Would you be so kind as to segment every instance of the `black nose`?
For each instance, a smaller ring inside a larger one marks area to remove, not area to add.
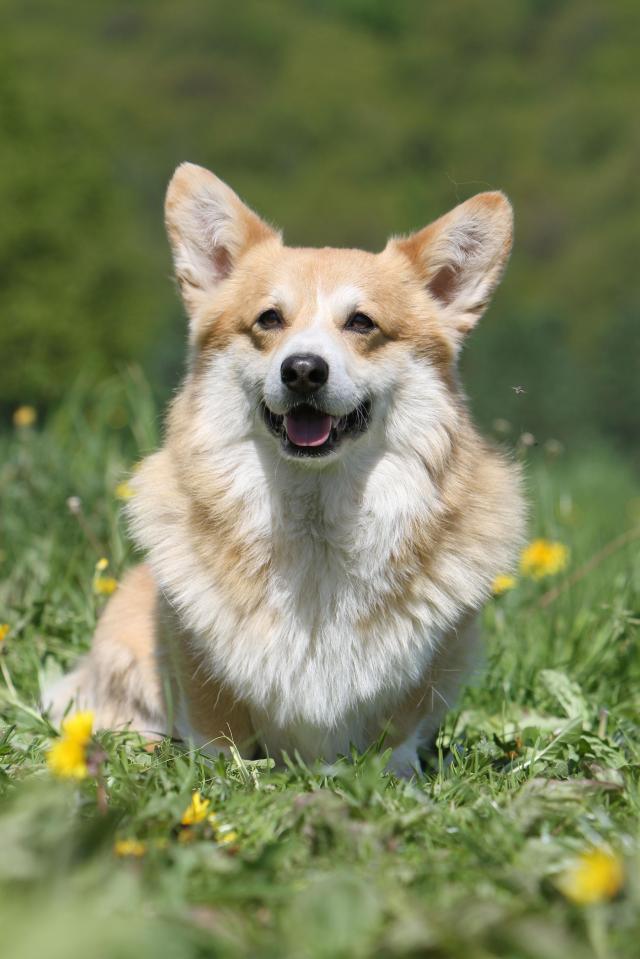
[[[281,380],[290,389],[299,393],[311,393],[317,390],[327,381],[329,373],[329,366],[323,358],[314,354],[295,354],[286,358],[281,365]]]

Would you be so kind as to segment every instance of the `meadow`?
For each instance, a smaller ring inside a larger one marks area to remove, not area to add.
[[[84,766],[77,778],[58,775],[48,753],[60,736],[38,709],[39,686],[67,668],[87,646],[96,620],[118,578],[134,560],[121,513],[131,469],[160,439],[160,413],[142,375],[134,369],[99,385],[80,381],[41,422],[25,407],[0,439],[0,885],[0,955],[20,959],[209,957],[433,957],[542,959],[637,957],[640,938],[639,763],[640,490],[631,466],[605,446],[564,447],[552,437],[523,437],[505,421],[494,424],[494,437],[524,461],[531,504],[530,537],[560,544],[567,550],[565,568],[538,578],[518,572],[512,587],[490,600],[483,614],[485,659],[440,733],[436,751],[424,757],[424,775],[404,783],[385,772],[385,742],[330,766],[305,767],[292,756],[285,770],[233,756],[211,763],[176,741],[149,745],[133,734],[86,734],[79,745]]]

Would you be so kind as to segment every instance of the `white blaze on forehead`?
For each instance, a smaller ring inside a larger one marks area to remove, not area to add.
[[[270,301],[281,310],[286,318],[294,319],[299,309],[307,313],[303,318],[305,325],[317,326],[334,319],[344,319],[345,322],[363,300],[363,292],[353,284],[344,284],[330,289],[320,285],[316,287],[314,303],[310,303],[311,297],[303,296],[301,300],[292,287],[281,285],[273,288],[270,295]]]
[[[362,291],[354,285],[345,284],[328,290],[319,284],[316,291],[316,305],[312,324],[318,325],[329,320],[340,318],[346,321],[362,301],[363,297]]]
[[[303,318],[305,324],[298,332],[294,332],[287,346],[287,352],[317,352],[329,362],[336,362],[344,351],[338,344],[336,334],[362,300],[362,293],[356,286],[349,284],[342,285],[328,289],[318,284],[315,295],[315,303],[305,307],[310,310],[310,315]]]

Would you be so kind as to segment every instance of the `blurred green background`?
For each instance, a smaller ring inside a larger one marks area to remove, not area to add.
[[[295,244],[359,245],[379,250],[389,234],[419,227],[475,192],[501,187],[516,207],[516,248],[503,287],[464,356],[464,375],[476,415],[485,424],[499,417],[542,438],[582,445],[599,436],[630,452],[638,432],[640,404],[638,251],[640,247],[638,48],[640,5],[636,0],[513,0],[434,2],[415,0],[247,0],[236,4],[211,0],[120,2],[101,0],[4,0],[0,49],[0,108],[1,114],[0,229],[0,403],[6,419],[17,404],[30,403],[42,409],[57,401],[78,374],[100,380],[128,361],[141,362],[163,398],[175,385],[182,369],[184,321],[173,283],[162,221],[163,191],[176,163],[186,159],[210,166]]]

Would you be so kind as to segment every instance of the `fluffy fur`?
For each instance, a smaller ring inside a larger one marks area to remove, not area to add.
[[[146,552],[148,563],[130,572],[104,612],[89,656],[47,698],[58,715],[71,701],[95,709],[100,725],[174,734],[216,753],[232,739],[246,756],[256,749],[331,760],[354,744],[362,750],[385,731],[395,772],[409,775],[417,761],[417,748],[431,739],[473,661],[476,616],[496,575],[509,569],[521,538],[523,510],[517,468],[477,436],[457,382],[456,361],[462,341],[482,313],[502,273],[511,246],[512,210],[502,193],[481,194],[409,238],[390,240],[382,254],[333,249],[292,249],[210,172],[184,163],[176,172],[167,194],[167,227],[190,324],[190,369],[169,414],[165,442],[136,474],[129,515],[135,540]],[[279,373],[284,359],[296,353],[320,355],[329,366],[329,378],[312,400],[336,422],[369,404],[367,429],[345,437],[325,456],[294,456],[268,427],[263,412],[285,417],[292,398]],[[347,322],[354,313],[365,313],[375,324],[367,333],[352,331]],[[281,324],[266,330],[257,320],[265,310],[276,310]]]

